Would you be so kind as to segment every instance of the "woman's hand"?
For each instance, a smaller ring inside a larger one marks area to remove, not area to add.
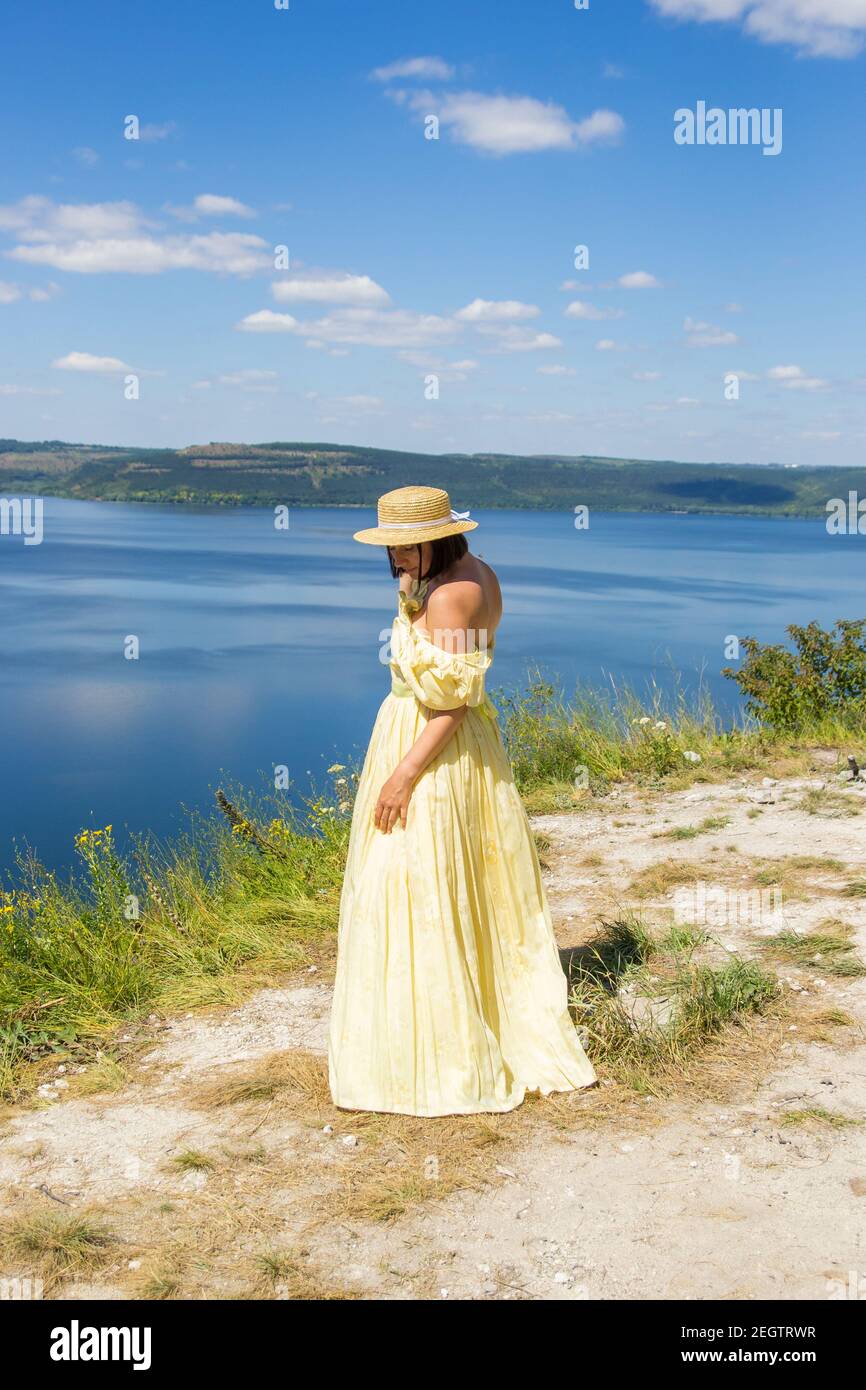
[[[399,819],[405,830],[407,819],[407,813],[413,787],[413,779],[407,770],[398,767],[381,789],[374,813],[374,826],[389,835]]]

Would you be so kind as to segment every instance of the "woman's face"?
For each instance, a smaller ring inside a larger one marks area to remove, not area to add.
[[[397,568],[416,579],[420,578],[424,566],[429,564],[432,548],[427,542],[419,546],[395,546],[390,548],[392,557]]]

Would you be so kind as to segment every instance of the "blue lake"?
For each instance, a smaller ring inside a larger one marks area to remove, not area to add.
[[[375,521],[371,512],[343,509],[295,510],[288,531],[277,531],[271,511],[141,507],[47,499],[42,545],[25,546],[20,537],[0,536],[0,594],[4,640],[0,693],[5,794],[0,799],[0,865],[13,862],[13,840],[30,843],[50,866],[69,864],[73,834],[85,824],[171,834],[187,824],[180,807],[206,806],[223,774],[250,785],[282,763],[304,788],[333,761],[360,755],[388,681],[379,655],[396,603],[383,551],[354,544],[351,532]],[[506,601],[490,688],[521,683],[535,664],[566,682],[671,685],[674,667],[693,688],[700,674],[723,710],[737,709],[737,690],[720,675],[728,634],[782,641],[786,624],[866,616],[866,536],[830,537],[822,521],[593,513],[588,531],[576,531],[572,515],[556,512],[480,511],[472,545],[499,573]],[[126,660],[123,643],[131,635],[140,641],[139,660]]]

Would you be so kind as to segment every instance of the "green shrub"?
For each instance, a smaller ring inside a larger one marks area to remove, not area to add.
[[[735,681],[744,695],[749,714],[776,729],[794,729],[831,715],[850,717],[866,716],[866,620],[853,621],[839,620],[832,630],[823,630],[815,621],[806,626],[790,625],[787,630],[793,640],[795,651],[781,645],[764,645],[750,637],[743,639],[747,657],[740,669],[724,668],[723,674]]]

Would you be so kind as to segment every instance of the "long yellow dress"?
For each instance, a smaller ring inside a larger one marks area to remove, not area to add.
[[[593,1084],[596,1074],[580,1043],[568,1011],[566,979],[560,963],[531,832],[484,685],[492,654],[480,651],[454,656],[432,643],[410,620],[412,605],[401,592],[390,644],[391,689],[378,712],[357,791],[340,910],[336,980],[329,1032],[329,1075],[332,1098],[339,1108],[429,1116],[508,1111],[520,1105],[527,1091],[568,1091]],[[462,706],[470,706],[463,723],[415,784],[404,830],[399,822],[389,835],[377,830],[372,818],[380,789],[422,732],[432,712]]]

